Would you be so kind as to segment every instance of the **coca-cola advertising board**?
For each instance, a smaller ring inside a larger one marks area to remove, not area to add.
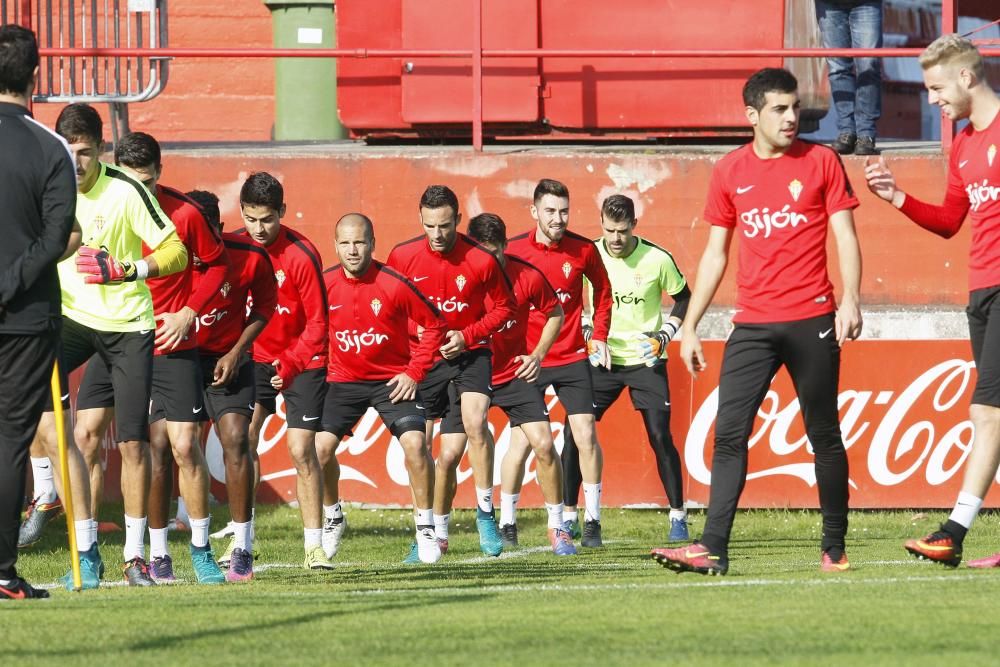
[[[850,463],[851,506],[856,508],[951,507],[958,492],[973,433],[967,413],[976,375],[967,340],[863,340],[846,343],[843,354],[839,396],[842,431]],[[741,507],[817,507],[813,459],[790,378],[783,369],[776,377],[761,406],[749,443],[749,473]],[[719,372],[724,342],[705,341],[708,370],[693,380],[676,358],[669,361],[673,435],[684,465],[685,495],[691,502],[705,504],[708,500]],[[633,410],[626,391],[597,426],[604,453],[603,503],[609,506],[666,506],[666,499],[639,415]],[[369,410],[337,451],[341,469],[341,496],[344,500],[384,505],[409,505],[410,499],[402,450],[374,412]],[[267,420],[258,448],[263,476],[259,497],[262,502],[291,501],[295,496],[294,469],[284,443],[283,407],[279,400],[278,413]],[[507,448],[511,427],[502,412],[495,408],[490,411],[490,426],[496,441],[495,479],[499,480],[500,461]],[[206,444],[215,497],[225,498],[221,449],[213,431]],[[458,506],[471,507],[476,503],[468,460],[464,458],[458,473]],[[542,501],[535,479],[533,456],[527,467],[521,506],[540,506]],[[557,449],[561,447],[564,412],[554,395],[547,395]],[[117,492],[117,460],[109,456],[108,491]],[[985,506],[1000,507],[1000,493],[988,495]]]

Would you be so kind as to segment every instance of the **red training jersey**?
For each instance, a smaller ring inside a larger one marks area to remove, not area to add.
[[[593,339],[606,342],[610,328],[612,297],[610,283],[605,266],[593,241],[567,230],[559,242],[550,245],[536,241],[536,229],[510,239],[506,253],[520,258],[540,270],[554,288],[564,311],[564,322],[559,335],[542,364],[546,368],[566,365],[586,358],[587,354],[581,326],[583,277],[587,277],[593,288]],[[546,314],[536,310],[531,312],[528,325],[528,346],[534,346],[538,341],[547,318]]]
[[[271,364],[276,360],[280,362],[276,374],[280,375],[287,385],[303,370],[326,367],[327,323],[327,306],[320,255],[313,244],[300,233],[282,225],[277,236],[270,245],[263,247],[271,259],[278,288],[278,298],[274,314],[266,327],[253,343],[252,358],[257,362]],[[241,237],[260,247],[242,231]]]
[[[259,246],[254,244],[244,235],[224,232],[223,241],[230,263],[222,286],[214,293],[205,310],[196,320],[196,327],[199,351],[203,354],[221,356],[231,351],[238,341],[252,312],[268,322],[274,314],[277,301],[277,285],[269,255]],[[195,270],[194,279],[196,286],[205,272],[205,267],[201,266]],[[248,306],[248,296],[252,302],[252,306]]]
[[[444,320],[426,297],[406,278],[381,262],[373,261],[360,279],[346,275],[339,264],[324,273],[329,312],[329,329],[328,382],[354,382],[387,380],[403,372],[417,382],[423,381],[443,341],[446,325]],[[411,349],[408,331],[410,321],[424,328],[419,342]]]
[[[835,311],[832,283],[828,277],[826,244],[829,218],[834,213],[855,208],[858,203],[838,154],[828,147],[797,139],[781,157],[764,160],[756,155],[751,144],[744,145],[721,158],[713,169],[704,216],[710,224],[739,230],[736,310],[732,321],[739,323],[763,323],[801,320]]]
[[[467,350],[489,347],[491,337],[513,314],[515,304],[508,281],[496,258],[464,234],[458,233],[452,249],[445,253],[434,252],[423,235],[402,243],[393,248],[386,263],[409,279],[437,308],[447,324],[447,329],[461,331]],[[416,339],[411,337],[411,344],[416,345]]]
[[[972,232],[969,260],[969,289],[973,290],[1000,285],[1000,154],[1000,112],[985,129],[977,131],[969,123],[955,138],[950,155],[947,188],[943,204],[939,206],[928,204],[907,195],[901,208],[902,212],[920,225],[946,238],[953,236],[961,227],[967,214],[971,220]]]
[[[228,264],[222,241],[217,231],[204,218],[198,205],[178,190],[158,184],[156,198],[161,208],[175,225],[178,236],[187,248],[189,258],[187,267],[182,271],[166,276],[147,279],[146,283],[151,293],[155,315],[178,312],[185,306],[190,306],[199,316],[203,313],[208,302],[224,281]],[[154,347],[154,356],[196,348],[198,340],[196,333],[191,331],[174,349],[164,352]],[[205,264],[205,272],[196,291],[194,286],[192,257],[196,256]],[[149,255],[153,250],[143,244],[143,256]]]
[[[521,364],[515,360],[517,356],[528,354],[527,331],[531,312],[539,312],[547,321],[560,305],[558,296],[541,271],[521,259],[507,255],[504,269],[513,287],[513,293],[517,304],[514,315],[492,338],[493,358],[492,386],[498,387],[514,379],[515,374]]]

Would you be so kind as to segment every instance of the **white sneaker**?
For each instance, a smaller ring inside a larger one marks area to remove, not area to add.
[[[418,555],[421,562],[426,563],[435,563],[441,559],[442,553],[433,529],[429,528],[418,529],[416,536],[416,540]]]
[[[213,533],[211,533],[209,537],[212,539],[222,539],[229,536],[233,536],[235,532],[232,521],[230,521],[221,529]]]
[[[346,518],[342,518],[338,520],[330,518],[325,518],[322,533],[322,545],[328,559],[334,558],[338,552],[346,525]]]

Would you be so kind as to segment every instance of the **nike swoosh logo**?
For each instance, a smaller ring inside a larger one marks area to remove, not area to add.
[[[149,330],[141,330],[138,332],[140,335],[144,335],[149,333],[151,331]]]
[[[959,162],[958,166],[960,169],[964,167],[968,162],[968,160],[964,160],[960,162]]]
[[[63,401],[65,401],[69,399],[70,395],[71,394],[67,393],[63,395],[62,394],[61,399]]]
[[[329,310],[332,311],[334,311],[342,307],[342,304],[338,305],[333,305],[329,306]]]
[[[255,409],[255,404],[249,404],[248,407],[251,411],[254,411]]]
[[[819,333],[818,336],[821,340],[825,338],[831,333],[833,329],[831,328]]]
[[[754,185],[750,185],[750,186],[741,187],[737,187],[736,190],[736,194],[740,195],[750,191],[751,190],[755,187]]]
[[[704,557],[706,557],[712,560],[718,560],[718,556],[712,556],[709,551],[693,552],[689,550],[685,550],[685,557],[689,559]]]
[[[665,400],[664,405],[668,407],[670,406],[670,402]]]
[[[303,416],[303,421],[309,422],[307,421],[313,421],[319,419],[319,417],[318,416],[314,417]]]
[[[193,414],[197,414],[201,412],[203,408],[203,405],[202,407],[194,408],[192,408],[192,412]]]
[[[18,590],[15,592],[11,589],[4,587],[0,587],[4,591],[4,595],[11,599],[25,599],[26,595],[25,591],[22,589]]]
[[[412,282],[417,283],[427,279],[430,276],[426,276],[416,277],[417,276],[413,277]]]
[[[423,410],[425,409],[424,406],[418,403],[416,404],[415,405],[416,409]]]
[[[584,353],[586,350],[585,346],[584,348],[577,349],[576,353]]]

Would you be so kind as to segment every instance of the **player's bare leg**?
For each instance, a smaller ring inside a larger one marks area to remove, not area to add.
[[[468,438],[468,450],[475,483],[477,500],[477,525],[480,537],[480,546],[483,553],[490,556],[498,556],[502,550],[502,541],[495,521],[492,496],[493,490],[494,444],[488,429],[487,414],[490,404],[489,396],[475,392],[463,392],[461,396],[462,421]]]
[[[159,583],[176,581],[167,544],[168,522],[173,486],[173,470],[174,460],[170,444],[166,420],[160,419],[150,425],[150,455],[151,467],[147,522],[150,540],[149,564],[151,577]]]
[[[595,416],[591,414],[573,414],[568,416],[568,421],[579,452],[580,469],[582,475],[585,504],[584,529],[581,544],[588,547],[597,547],[602,546],[600,515],[601,482],[603,469],[603,453],[597,440]]]
[[[91,499],[88,469],[81,453],[73,441],[67,420],[65,425],[66,451],[74,514],[74,528],[80,559],[82,584],[84,588],[97,588],[104,571],[104,566],[97,547],[97,524],[91,511]],[[37,442],[50,459],[54,473],[54,480],[58,494],[64,498],[57,435],[54,412],[43,412],[36,435]],[[60,580],[69,590],[73,587],[71,571]]]
[[[576,551],[569,534],[563,527],[563,485],[561,460],[555,448],[549,421],[524,423],[518,428],[526,437],[535,457],[535,467],[539,485],[541,489],[548,517],[547,525],[549,540],[556,555],[575,555]],[[523,480],[523,465],[519,477]]]
[[[316,433],[315,439],[317,456],[323,475],[323,533],[322,537],[323,545],[327,558],[332,559],[338,552],[345,527],[345,520],[339,496],[340,467],[336,457],[336,451],[340,443],[340,438],[329,432],[322,431]]]
[[[435,467],[424,432],[413,430],[399,434],[398,439],[404,451],[405,463],[409,478],[415,513],[416,534],[415,541],[418,560],[424,563],[432,563],[441,559],[442,551],[434,529],[432,506],[435,500]]]
[[[114,415],[114,410],[110,408],[94,408],[77,411],[73,435],[86,463],[88,470],[91,495],[90,513],[96,520],[100,503],[103,496],[104,472],[101,460],[101,449],[103,441]]]
[[[467,436],[463,433],[442,433],[440,437],[440,448],[434,469],[433,492],[433,518],[436,535],[442,552],[446,554],[448,547],[450,516],[453,501],[457,491],[457,470],[467,444]],[[429,424],[428,429],[433,427]]]
[[[322,474],[316,452],[315,439],[315,432],[307,429],[287,428],[285,437],[290,457],[296,469],[297,477],[297,498],[304,529],[305,549],[307,556],[317,547],[322,548],[322,501],[323,485]],[[317,561],[318,565],[309,569],[330,569],[329,560],[324,558],[322,562]]]

